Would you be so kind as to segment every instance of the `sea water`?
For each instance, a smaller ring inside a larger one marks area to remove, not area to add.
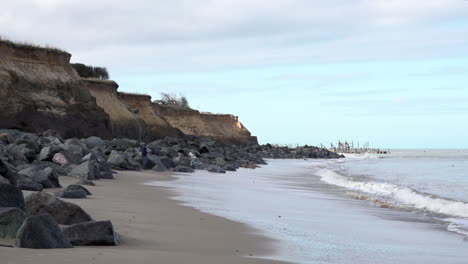
[[[468,170],[468,151],[445,150],[394,151],[389,155],[348,155],[346,159],[330,160],[268,160],[269,165],[256,170],[244,169],[224,174],[215,174],[201,171],[191,174],[177,174],[175,181],[147,183],[172,188],[176,194],[175,199],[199,210],[251,225],[264,234],[276,239],[277,253],[273,256],[253,256],[285,260],[296,263],[438,263],[468,263]]]

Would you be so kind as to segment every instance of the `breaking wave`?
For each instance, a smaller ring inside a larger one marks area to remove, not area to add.
[[[388,183],[371,181],[367,182],[361,181],[356,181],[348,178],[332,170],[324,168],[318,171],[317,175],[326,183],[342,187],[369,195],[369,198],[378,199],[382,202],[400,207],[428,211],[434,213],[448,215],[454,217],[468,217],[468,203],[446,199],[428,194],[421,193],[406,187],[400,187],[396,185]],[[456,224],[452,225],[452,230]]]

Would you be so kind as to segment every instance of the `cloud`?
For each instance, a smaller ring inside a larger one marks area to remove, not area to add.
[[[444,28],[439,25],[462,19],[468,15],[468,2],[459,0],[359,0],[355,1],[343,0],[320,1],[302,0],[231,0],[197,1],[182,0],[164,1],[135,0],[131,1],[113,0],[84,0],[80,1],[66,0],[18,0],[4,2],[0,11],[0,27],[5,35],[14,39],[31,41],[65,48],[74,54],[74,60],[101,65],[105,64],[114,72],[119,74],[125,72],[191,70],[254,65],[311,62],[402,59],[432,56],[450,56],[468,53],[467,28]]]

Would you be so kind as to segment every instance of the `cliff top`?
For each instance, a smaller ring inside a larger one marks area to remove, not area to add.
[[[0,46],[3,46],[17,49],[30,50],[40,50],[49,52],[53,53],[62,54],[66,55],[71,56],[71,54],[63,50],[53,47],[47,46],[45,47],[31,43],[27,42],[15,42],[0,36]]]

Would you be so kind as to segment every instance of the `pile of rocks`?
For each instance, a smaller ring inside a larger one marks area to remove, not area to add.
[[[24,198],[22,192],[14,185],[2,183],[0,186],[0,238],[7,239],[15,239],[15,245],[24,248],[44,249],[55,248],[71,248],[72,246],[95,245],[118,245],[119,239],[110,221],[95,221],[81,208],[77,205],[61,200],[52,195],[42,192],[35,192]]]
[[[113,179],[113,170],[140,170],[143,159],[140,148],[141,141],[126,139],[103,140],[97,137],[91,137],[84,139],[78,139],[74,138],[65,140],[56,135],[53,131],[48,131],[40,135],[13,130],[0,130],[0,182],[11,183],[23,190],[39,191],[45,188],[60,188],[59,175],[75,176],[84,180]],[[267,164],[262,158],[284,159],[307,158],[339,158],[344,156],[320,148],[307,146],[292,148],[269,145],[233,144],[207,139],[189,137],[177,138],[166,137],[147,144],[148,156],[147,169],[158,171],[171,170],[181,172],[191,172],[195,169],[200,169],[212,172],[223,173],[227,171],[234,171],[241,167],[254,168],[260,164]]]
[[[143,161],[140,142],[129,139],[104,140],[97,137],[82,139],[73,138],[65,140],[52,131],[47,131],[40,135],[13,130],[2,129],[0,133],[0,238],[9,238],[16,239],[16,246],[30,248],[67,248],[76,245],[118,245],[118,238],[110,221],[95,221],[77,205],[58,199],[63,198],[74,199],[85,198],[92,193],[82,185],[94,185],[93,180],[106,179],[113,179],[114,170],[141,170]],[[339,158],[343,156],[319,148],[306,146],[294,148],[268,145],[233,144],[188,136],[184,138],[174,138],[168,137],[146,144],[148,169],[161,172],[168,170],[180,172],[192,172],[197,169],[217,173],[236,170],[241,167],[254,168],[261,164],[266,164],[263,158],[285,159],[302,158]],[[79,178],[79,182],[55,192],[55,196],[41,191],[48,188],[61,188],[59,176],[67,176]],[[35,191],[24,199],[22,190]]]

